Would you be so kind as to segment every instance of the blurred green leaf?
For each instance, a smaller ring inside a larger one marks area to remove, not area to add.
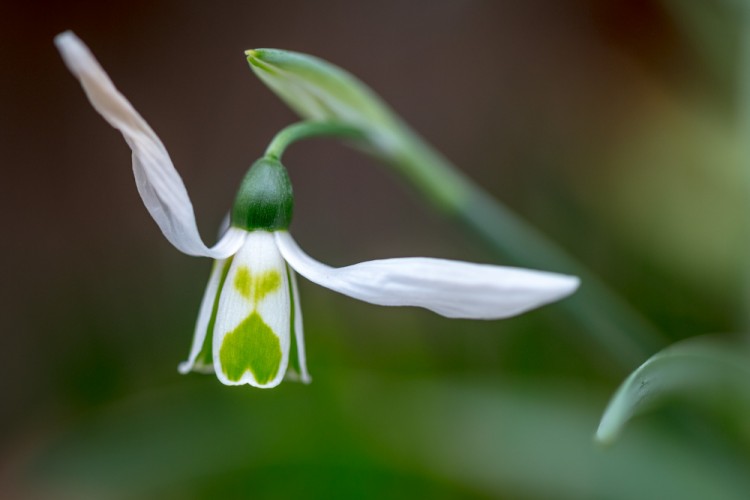
[[[741,54],[740,30],[743,24],[743,17],[747,16],[747,2],[740,0],[722,0],[690,2],[675,0],[661,0],[665,7],[671,13],[671,18],[680,29],[704,64],[704,68],[727,90],[731,90],[738,78],[738,61]]]
[[[500,389],[500,382],[468,378],[462,381],[433,381],[398,387],[373,383],[361,386],[348,408],[369,424],[374,446],[388,447],[420,468],[426,468],[443,477],[458,481],[493,497],[577,499],[587,498],[626,499],[662,498],[697,499],[745,499],[750,486],[745,464],[735,457],[712,452],[681,436],[670,437],[655,429],[642,430],[621,447],[606,449],[592,445],[591,428],[596,420],[596,403],[582,396],[580,388],[547,381],[538,384],[518,384]],[[390,404],[376,414],[357,401],[385,396]]]
[[[750,355],[746,350],[722,344],[709,337],[701,337],[680,342],[658,353],[645,362],[624,381],[609,403],[602,417],[596,435],[598,442],[612,443],[632,417],[650,409],[666,399],[676,395],[688,397],[715,405],[725,405],[730,402],[732,412],[747,415],[750,408]]]
[[[687,439],[642,428],[618,448],[606,449],[592,445],[590,430],[596,421],[598,402],[582,395],[581,387],[543,381],[499,390],[498,381],[479,378],[422,381],[388,380],[347,373],[345,378],[306,387],[290,386],[271,392],[226,390],[207,384],[202,389],[166,390],[128,400],[78,423],[51,445],[39,452],[29,481],[42,490],[41,498],[191,498],[244,497],[276,492],[315,497],[399,498],[419,496],[434,498],[470,498],[474,496],[571,499],[590,498],[627,499],[639,498],[742,499],[750,489],[746,460],[705,449]]]

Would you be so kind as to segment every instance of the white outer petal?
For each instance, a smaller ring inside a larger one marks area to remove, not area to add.
[[[195,371],[203,373],[212,373],[214,370],[213,365],[206,365],[200,364],[196,366],[196,360],[203,347],[208,331],[208,327],[219,288],[223,268],[226,264],[226,260],[218,260],[214,262],[207,286],[202,299],[198,316],[196,323],[194,335],[190,353],[187,361],[180,363],[177,370],[182,374],[186,374],[191,371]]]
[[[311,281],[338,292],[370,303],[388,306],[414,306],[426,308],[444,316],[454,318],[497,319],[510,317],[570,295],[580,285],[577,277],[539,271],[430,258],[411,258],[376,260],[339,268],[333,268],[316,261],[303,252],[287,231],[275,232],[279,250],[291,267]]]
[[[133,169],[138,190],[147,209],[165,236],[176,248],[189,255],[204,256],[221,259],[231,256],[243,242],[230,232],[214,248],[208,248],[203,242],[198,231],[192,205],[182,180],[174,167],[166,149],[156,134],[114,85],[88,48],[74,33],[67,31],[55,36],[55,43],[68,68],[81,83],[92,105],[112,126],[120,131],[132,151]]]

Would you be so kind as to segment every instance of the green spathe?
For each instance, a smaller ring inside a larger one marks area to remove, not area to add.
[[[279,339],[255,310],[231,332],[225,336],[220,351],[221,369],[229,380],[235,382],[239,381],[246,372],[250,370],[258,384],[265,384],[274,379],[278,372],[282,358],[282,353]]]
[[[247,60],[255,74],[275,91],[288,104],[303,117],[317,121],[334,120],[341,123],[357,125],[376,135],[384,134],[390,135],[400,129],[399,120],[372,90],[348,72],[319,58],[305,54],[275,49],[257,49],[246,51]]]
[[[294,203],[291,183],[285,168],[276,158],[264,157],[255,162],[243,179],[233,206],[231,216],[231,225],[249,231],[260,229],[270,231],[287,229],[291,221]]]

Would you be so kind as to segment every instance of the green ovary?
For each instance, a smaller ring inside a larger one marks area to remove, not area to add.
[[[252,373],[258,383],[262,385],[273,379],[278,373],[282,357],[281,346],[278,338],[257,312],[254,312],[231,332],[227,334],[223,340],[219,355],[221,364],[221,369],[229,380],[237,383],[248,370]]]

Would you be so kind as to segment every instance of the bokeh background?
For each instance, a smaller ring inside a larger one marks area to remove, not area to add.
[[[175,366],[186,357],[210,261],[182,255],[165,241],[136,194],[125,142],[93,110],[52,46],[53,35],[70,28],[88,43],[114,81],[162,137],[190,192],[204,238],[211,241],[244,173],[279,129],[297,119],[248,69],[244,49],[274,47],[308,52],[346,68],[374,88],[403,118],[479,184],[591,268],[664,334],[664,343],[706,333],[747,331],[747,136],[750,113],[743,35],[750,24],[743,2],[726,0],[498,1],[140,1],[4,2],[0,5],[0,220],[3,231],[0,353],[0,498],[521,498],[745,498],[750,488],[750,429],[729,400],[705,405],[679,398],[634,421],[616,445],[604,450],[591,440],[608,398],[628,373],[590,343],[558,303],[510,321],[452,321],[422,310],[378,308],[301,281],[311,386],[286,383],[271,391],[224,387],[211,376],[178,376]],[[424,255],[509,265],[461,226],[439,216],[387,169],[333,141],[317,140],[294,146],[285,157],[296,192],[295,237],[311,255],[334,266],[385,257]]]

